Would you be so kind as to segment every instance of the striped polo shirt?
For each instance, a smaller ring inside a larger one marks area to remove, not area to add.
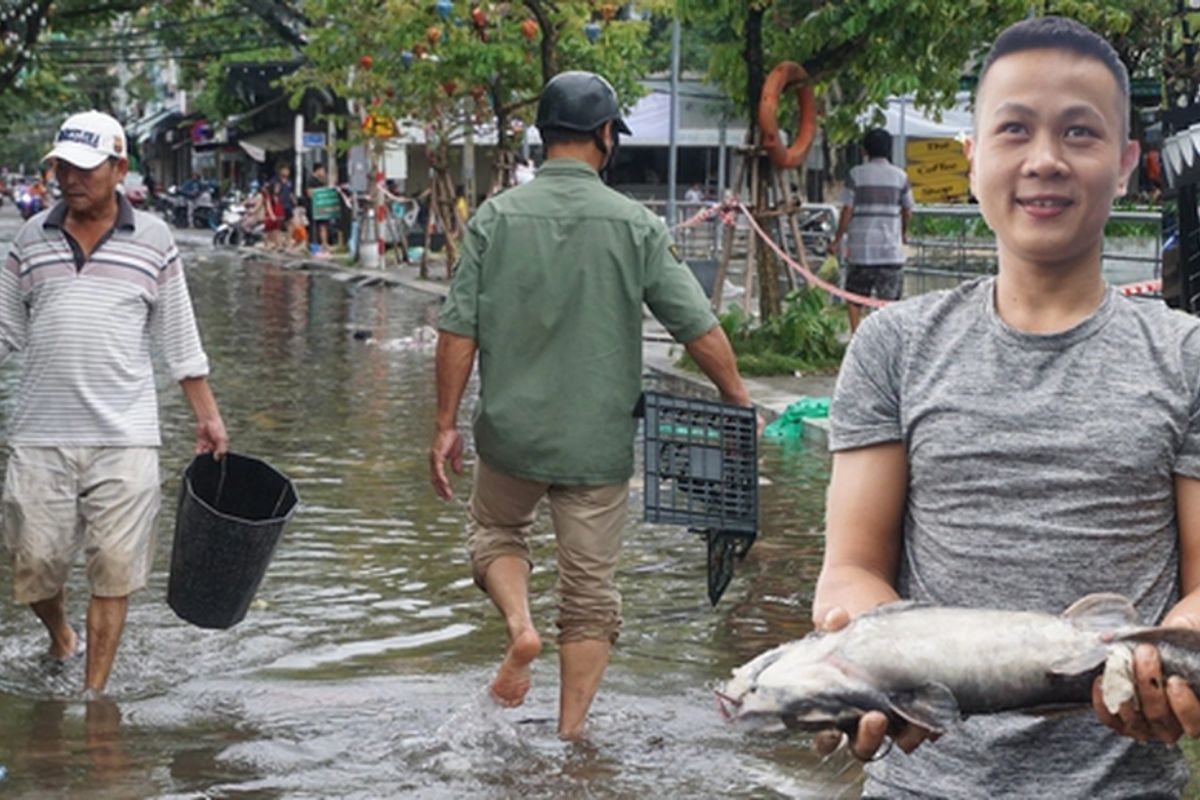
[[[901,224],[901,209],[913,209],[914,201],[907,174],[884,158],[874,158],[865,163],[852,168],[843,191],[843,205],[853,207],[848,231],[849,263],[856,265],[902,265],[905,260]]]
[[[208,375],[208,361],[200,340],[178,250],[164,221],[135,209],[119,194],[117,222],[87,258],[63,228],[67,211],[64,201],[33,217],[18,232],[0,275],[0,360],[16,350],[24,354],[22,379],[8,433],[9,444],[35,446],[157,446],[161,444],[152,349],[160,354],[173,381]]]

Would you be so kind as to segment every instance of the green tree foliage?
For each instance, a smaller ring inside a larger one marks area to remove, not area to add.
[[[51,134],[65,112],[92,107],[120,114],[113,104],[119,87],[135,111],[156,95],[155,79],[170,58],[180,65],[180,84],[193,92],[193,108],[217,118],[243,109],[235,97],[223,91],[224,65],[229,60],[296,58],[302,19],[292,5],[281,0],[168,0],[152,3],[144,0],[32,0],[0,1],[0,162],[33,164],[44,152]]]
[[[531,122],[538,92],[546,79],[568,68],[598,71],[610,79],[626,107],[641,95],[640,83],[648,22],[622,19],[618,5],[575,0],[470,3],[454,0],[444,20],[430,0],[387,0],[381,5],[373,0],[308,0],[303,9],[312,22],[304,53],[310,64],[289,84],[295,89],[325,88],[351,100],[373,114],[416,122],[443,138],[461,136],[468,125],[486,122],[497,124],[503,146],[514,131]],[[660,0],[641,7],[665,5]]]
[[[1031,13],[1057,14],[1081,20],[1113,42],[1134,75],[1152,70],[1161,51],[1161,22],[1173,7],[1171,0],[970,0],[678,0],[680,17],[705,32],[709,42],[708,74],[749,111],[755,104],[749,100],[753,54],[747,53],[746,41],[756,14],[761,16],[762,65],[766,69],[783,60],[798,61],[809,73],[824,101],[824,129],[836,143],[856,137],[860,114],[881,107],[891,95],[911,95],[918,106],[933,109],[949,107],[962,80],[1001,29]]]
[[[246,103],[226,86],[226,74],[230,64],[298,60],[305,40],[303,33],[307,21],[300,12],[299,2],[271,2],[267,0],[210,0],[201,3],[194,0],[169,0],[149,4],[139,20],[141,25],[151,32],[160,52],[175,54],[181,63],[181,84],[192,88],[191,108],[211,118],[218,119],[248,110]]]
[[[618,4],[576,0],[523,0],[519,2],[471,2],[460,0],[330,0],[307,0],[302,9],[311,22],[304,52],[308,64],[287,81],[295,96],[307,89],[324,89],[349,100],[365,119],[361,129],[350,128],[350,140],[372,138],[377,152],[380,120],[414,124],[424,131],[427,158],[433,170],[434,214],[447,234],[447,260],[452,264],[457,226],[452,208],[449,147],[480,125],[494,125],[498,138],[496,175],[503,175],[521,138],[515,135],[532,121],[538,94],[545,80],[566,69],[586,69],[606,75],[627,107],[640,95],[647,22],[624,19]],[[664,0],[642,4],[664,6]]]

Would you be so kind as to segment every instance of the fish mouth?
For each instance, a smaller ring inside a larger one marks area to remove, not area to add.
[[[740,700],[729,695],[720,690],[714,691],[716,705],[719,713],[724,721],[729,722],[733,722],[737,717],[737,711],[741,708],[742,704]]]

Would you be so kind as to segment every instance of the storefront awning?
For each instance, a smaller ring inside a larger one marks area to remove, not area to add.
[[[294,149],[294,131],[288,128],[275,128],[239,138],[238,145],[253,159],[260,162],[265,162],[268,153],[276,153],[288,151]]]
[[[153,138],[156,131],[172,123],[176,120],[183,117],[176,109],[163,109],[128,125],[126,133],[130,140],[141,143]]]

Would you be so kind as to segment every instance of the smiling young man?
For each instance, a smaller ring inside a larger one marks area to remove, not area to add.
[[[1102,233],[1114,199],[1124,193],[1139,150],[1128,138],[1129,91],[1126,71],[1107,42],[1076,22],[1046,16],[1023,21],[1002,32],[985,62],[977,96],[975,133],[967,145],[973,191],[998,240],[998,274],[891,306],[867,319],[852,342],[839,378],[832,409],[833,468],[828,498],[826,555],[813,606],[816,624],[831,629],[878,605],[903,598],[944,605],[1060,611],[1088,592],[1117,592],[1131,597],[1144,622],[1200,627],[1200,323],[1153,301],[1130,300],[1106,285],[1101,273]],[[1114,718],[1097,701],[1095,713],[1051,717],[1011,714],[972,717],[933,742],[911,725],[896,736],[897,749],[881,748],[887,720],[878,712],[864,716],[851,749],[861,758],[879,758],[869,766],[864,797],[1001,797],[1112,798],[1178,796],[1188,776],[1175,739],[1200,735],[1200,703],[1179,678],[1164,681],[1154,647],[1142,645],[1135,657],[1140,712],[1128,705]]]
[[[128,169],[123,129],[113,117],[93,110],[66,118],[46,159],[55,170],[64,197],[54,207],[30,219],[17,234],[0,276],[0,359],[20,350],[25,357],[18,397],[8,421],[8,460],[2,499],[4,539],[13,559],[15,601],[29,604],[50,635],[50,658],[63,662],[81,649],[80,636],[68,619],[64,589],[76,556],[84,550],[91,593],[87,611],[85,688],[100,692],[107,684],[125,622],[129,595],[145,585],[152,563],[160,491],[158,461],[160,438],[152,350],[158,350],[173,379],[179,381],[196,419],[196,450],[224,454],[229,443],[207,379],[208,362],[200,342],[178,252],[166,226],[158,217],[134,210],[118,189]]]

